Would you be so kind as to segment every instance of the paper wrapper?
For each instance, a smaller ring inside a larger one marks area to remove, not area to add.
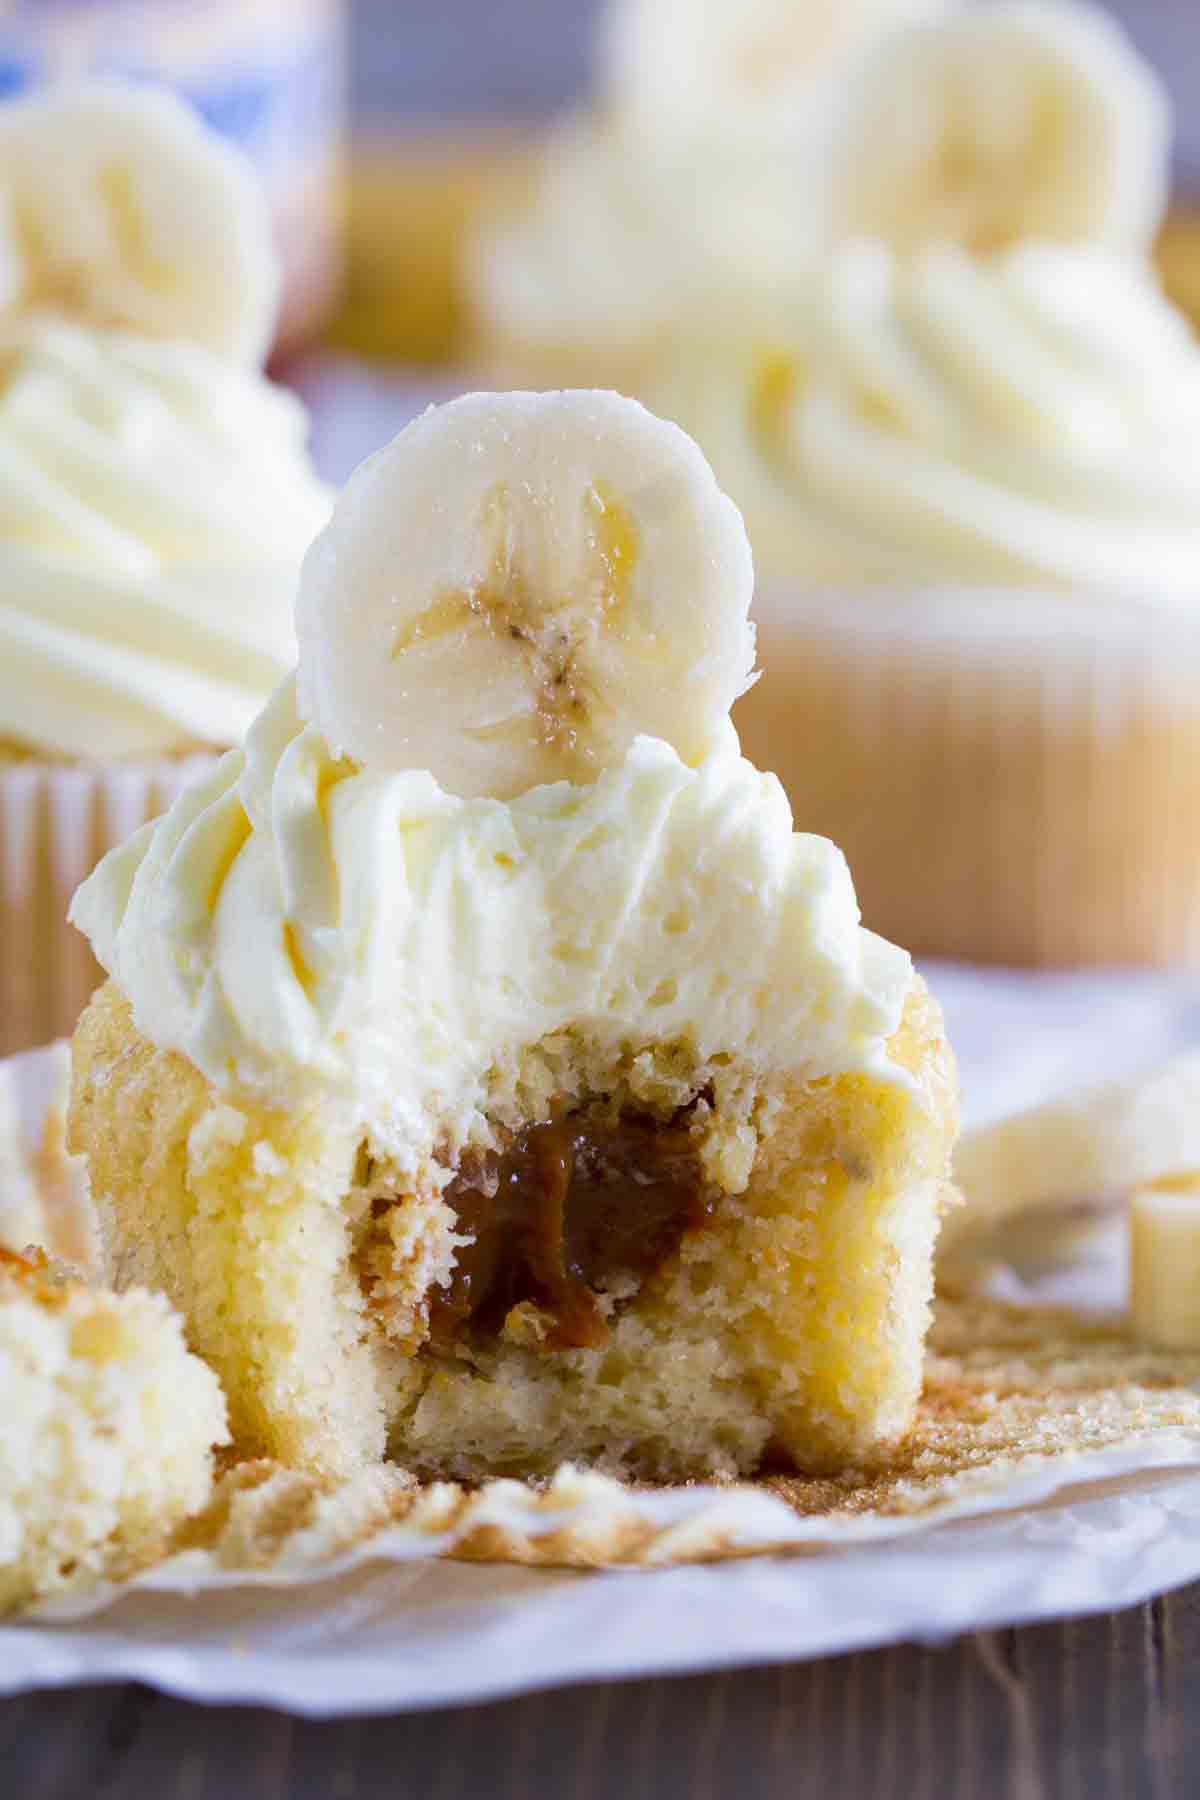
[[[222,1477],[210,1508],[184,1531],[171,1558],[120,1586],[70,1596],[0,1628],[0,1691],[99,1679],[140,1679],[193,1698],[261,1701],[316,1715],[447,1704],[576,1680],[784,1659],[1134,1603],[1156,1589],[1200,1575],[1200,1400],[1192,1389],[1200,1363],[1138,1352],[1102,1308],[1122,1287],[1118,1265],[1077,1268],[1061,1295],[1083,1300],[1092,1316],[1045,1310],[1045,1296],[1009,1287],[1020,1308],[978,1299],[941,1304],[920,1426],[905,1455],[881,1478],[853,1472],[834,1484],[780,1479],[739,1487],[634,1490],[569,1470],[541,1493],[507,1481],[470,1493],[448,1485],[422,1487],[399,1470],[372,1471],[336,1489],[259,1463],[236,1466]],[[1012,1092],[1004,1041],[1043,1013],[1070,1015],[1071,1038],[1052,1031],[1060,1077],[1098,1020],[1129,1012],[1132,1041],[1177,1047],[1176,989],[1090,982],[1086,1005],[1057,978],[1045,1007],[1030,982],[1008,997],[981,978],[947,971],[951,1010],[963,1023],[966,1079],[985,1114]],[[2,1080],[32,1148],[49,1105],[52,1130],[39,1169],[58,1183],[49,1221],[61,1235],[66,1192],[86,1211],[78,1186],[65,1183],[57,1121],[62,1059],[47,1051],[8,1063]]]
[[[733,712],[747,757],[779,774],[790,794],[798,828],[831,836],[846,853],[867,925],[919,952],[1027,965],[1184,961],[1200,953],[1200,619],[1139,601],[1074,600],[1060,594],[970,589],[914,594],[850,593],[809,598],[768,587],[755,601],[763,677]]]
[[[29,760],[0,765],[0,1056],[69,1035],[100,974],[85,940],[67,922],[67,910],[74,891],[104,853],[167,807],[180,792],[213,766],[213,755],[204,752],[193,756],[128,763],[60,765]]]

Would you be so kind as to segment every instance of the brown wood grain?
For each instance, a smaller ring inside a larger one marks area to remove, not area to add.
[[[1091,1620],[974,1635],[942,1650],[908,1647],[814,1663],[683,1679],[608,1684],[441,1712],[315,1724],[262,1709],[198,1708],[131,1686],[46,1693],[0,1703],[0,1796],[15,1800],[370,1800],[411,1795],[426,1800],[900,1800],[1189,1800],[1200,1795],[1200,1584],[1137,1609]]]

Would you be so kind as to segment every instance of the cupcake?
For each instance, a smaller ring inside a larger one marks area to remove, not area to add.
[[[865,43],[898,19],[937,15],[945,0],[845,0],[837,5],[805,6],[790,0],[756,0],[755,5],[705,6],[694,0],[615,0],[601,23],[597,90],[590,103],[556,124],[516,198],[479,226],[467,260],[478,354],[498,374],[534,384],[591,384],[643,392],[680,320],[707,314],[718,296],[742,306],[750,294],[771,292],[815,251],[805,229],[818,216],[807,200],[830,101]]]
[[[4,590],[0,621],[0,1052],[68,1032],[97,974],[83,944],[64,922],[71,892],[104,849],[166,805],[221,749],[236,741],[291,661],[293,584],[303,551],[328,514],[328,495],[309,466],[300,404],[262,378],[261,361],[273,334],[277,285],[262,199],[243,161],[164,92],[97,83],[46,90],[0,109],[0,184],[6,197],[3,306],[0,312],[0,442],[6,498],[0,521]]]
[[[85,1155],[116,1284],[147,1283],[176,1299],[193,1345],[221,1374],[239,1447],[321,1474],[344,1474],[390,1454],[424,1477],[544,1476],[564,1460],[652,1480],[749,1474],[769,1463],[818,1470],[871,1461],[904,1436],[914,1413],[956,1114],[955,1073],[938,1012],[903,951],[862,929],[845,859],[829,841],[795,833],[782,788],[739,755],[727,708],[752,677],[751,559],[741,520],[686,435],[613,393],[472,395],[425,414],[353,477],[305,563],[298,605],[299,669],[211,777],[98,866],[72,908],[110,974],[74,1036],[70,1144]]]
[[[745,511],[760,573],[756,609],[766,675],[734,713],[747,754],[777,766],[799,817],[847,848],[868,923],[926,953],[1025,963],[1161,961],[1200,953],[1200,714],[1191,697],[1200,646],[1200,494],[1189,449],[1200,421],[1200,351],[1157,285],[1147,253],[1162,210],[1167,137],[1158,87],[1111,24],[1081,7],[997,6],[898,33],[851,86],[829,175],[829,219],[865,236],[831,244],[823,270],[769,317],[681,349],[663,387],[663,406],[695,432]]]
[[[245,153],[264,192],[284,275],[275,332],[275,353],[289,353],[310,339],[327,318],[340,275],[339,214],[341,176],[340,155],[345,106],[345,10],[338,0],[202,0],[158,0],[157,5],[128,0],[68,0],[67,4],[0,7],[0,57],[6,97],[47,82],[80,78],[85,72],[161,84],[179,94],[215,132]]]

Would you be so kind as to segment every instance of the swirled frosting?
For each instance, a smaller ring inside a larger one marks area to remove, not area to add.
[[[692,770],[661,740],[642,738],[593,784],[537,786],[511,801],[454,798],[423,771],[382,774],[333,758],[321,735],[298,719],[292,681],[283,685],[239,751],[230,752],[211,777],[106,859],[78,892],[71,914],[132,1003],[138,1028],[160,1046],[182,1051],[213,1081],[288,1107],[319,1091],[359,1110],[386,1151],[406,1164],[434,1128],[451,1142],[466,1142],[482,1116],[497,1067],[580,1020],[611,1045],[689,1041],[700,1061],[720,1051],[807,1076],[886,1066],[885,1041],[897,1025],[912,969],[906,954],[863,930],[842,853],[824,839],[795,834],[782,787],[726,747]]]
[[[1131,587],[1181,601],[1200,594],[1200,478],[1192,448],[1200,431],[1200,353],[1183,318],[1164,300],[1148,268],[1095,247],[1026,243],[987,261],[945,244],[901,262],[878,242],[859,242],[836,254],[827,277],[734,354],[710,340],[681,356],[657,400],[704,444],[719,477],[745,511],[757,560],[767,571],[840,586],[953,581],[1111,590]]]
[[[84,327],[51,313],[32,313],[0,322],[0,739],[59,756],[155,754],[195,746],[237,743],[294,658],[291,605],[301,556],[329,513],[329,498],[307,461],[303,408],[262,376],[192,344]]]

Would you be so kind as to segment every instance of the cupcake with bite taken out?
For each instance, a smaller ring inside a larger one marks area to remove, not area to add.
[[[71,892],[104,849],[160,810],[220,751],[236,741],[291,661],[293,589],[302,554],[328,514],[328,495],[310,466],[300,404],[265,380],[261,365],[274,330],[278,281],[263,200],[247,164],[164,91],[96,82],[39,91],[0,110],[3,277],[0,293],[0,564],[4,573],[0,619],[0,1050],[7,1051],[68,1031],[95,980],[95,964],[64,919]]]
[[[420,1477],[547,1476],[565,1460],[644,1480],[746,1475],[767,1466],[829,1471],[883,1457],[913,1420],[956,1114],[956,1076],[938,1011],[904,951],[862,929],[846,860],[830,842],[796,831],[780,783],[741,757],[727,709],[753,676],[752,561],[741,519],[686,434],[611,392],[472,394],[427,412],[355,473],[304,563],[297,610],[299,666],[211,778],[105,859],[77,894],[72,911],[110,975],[75,1032],[69,1143],[85,1157],[114,1282],[162,1289],[180,1304],[190,1341],[222,1377],[237,1446],[322,1476],[343,1476],[391,1455]]]

